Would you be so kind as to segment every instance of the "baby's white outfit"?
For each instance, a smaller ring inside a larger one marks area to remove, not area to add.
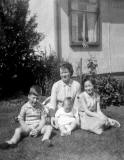
[[[73,110],[72,110],[69,112],[65,112],[64,108],[62,107],[58,109],[55,115],[55,118],[58,124],[58,127],[63,126],[67,126],[71,124],[71,123],[75,123],[76,121],[75,115]]]

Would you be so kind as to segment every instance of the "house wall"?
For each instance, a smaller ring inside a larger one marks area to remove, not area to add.
[[[98,47],[94,49],[93,48],[89,49],[83,49],[83,47],[71,47],[69,44],[69,26],[68,5],[68,0],[58,0],[59,7],[60,13],[59,21],[60,25],[59,32],[60,32],[59,39],[59,43],[61,43],[61,45],[58,52],[59,57],[61,53],[61,58],[70,61],[73,65],[76,73],[79,63],[79,62],[82,57],[82,69],[83,73],[88,71],[87,70],[87,66],[86,68],[87,60],[91,54],[93,56],[97,59],[98,63],[98,68],[97,72],[99,73],[118,72],[123,72],[124,68],[124,16],[124,1],[122,0],[100,0],[100,8],[101,12],[100,16],[101,30],[101,45]]]
[[[40,46],[41,50],[47,51],[48,55],[51,51],[52,50],[56,51],[56,24],[55,20],[56,22],[55,13],[56,15],[55,10],[55,0],[30,0],[29,3],[30,16],[31,15],[32,15],[36,14],[37,18],[36,17],[37,24],[38,22],[37,31],[38,31],[45,34],[45,39],[41,41]]]
[[[101,27],[100,46],[96,48],[87,49],[83,49],[83,47],[71,47],[69,43],[69,23],[68,0],[39,0],[35,1],[33,0],[29,0],[30,4],[29,4],[31,12],[31,15],[35,13],[36,13],[37,17],[38,26],[37,30],[45,34],[46,36],[44,40],[40,43],[41,48],[49,53],[51,49],[55,51],[60,59],[63,59],[69,61],[73,64],[75,72],[76,74],[79,64],[81,57],[82,59],[82,69],[83,73],[88,71],[87,70],[87,59],[91,56],[89,55],[95,56],[98,62],[98,68],[97,72],[99,73],[118,72],[123,72],[124,66],[124,30],[124,0],[99,0],[100,2],[100,21]]]

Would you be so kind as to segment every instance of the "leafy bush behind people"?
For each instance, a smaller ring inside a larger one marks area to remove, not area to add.
[[[43,95],[49,96],[51,93],[51,91],[53,83],[60,79],[59,68],[59,62],[56,56],[51,54],[51,55],[44,58],[34,63],[34,65],[32,69],[34,78],[34,83],[40,85],[42,89]]]
[[[90,57],[88,60],[87,66],[89,70],[89,73],[87,74],[82,75],[82,87],[84,84],[84,80],[88,78],[91,78],[94,83],[96,92],[100,95],[101,101],[101,106],[104,107],[108,106],[113,105],[119,106],[121,103],[121,90],[122,88],[120,84],[120,81],[119,81],[115,78],[110,75],[112,74],[107,74],[101,75],[97,74],[96,69],[97,71],[98,63],[97,65],[97,60],[93,59],[95,58]]]

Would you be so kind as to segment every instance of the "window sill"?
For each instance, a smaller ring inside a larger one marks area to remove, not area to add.
[[[78,47],[82,47],[82,45],[83,47],[82,42],[70,42],[70,46],[73,47],[73,46]],[[101,44],[98,42],[89,42],[91,43],[86,43],[88,44],[88,48],[93,47],[97,47]]]

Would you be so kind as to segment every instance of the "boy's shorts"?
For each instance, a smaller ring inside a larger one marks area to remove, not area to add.
[[[51,120],[50,116],[47,116],[46,119],[46,125],[51,125]]]
[[[43,134],[48,130],[48,126],[50,125],[44,125],[42,129],[40,130],[38,134]],[[36,129],[30,126],[29,129],[29,133],[28,131],[29,135],[30,135],[33,129]]]
[[[28,128],[26,128],[30,130],[30,131],[36,128],[38,125],[28,125]]]

